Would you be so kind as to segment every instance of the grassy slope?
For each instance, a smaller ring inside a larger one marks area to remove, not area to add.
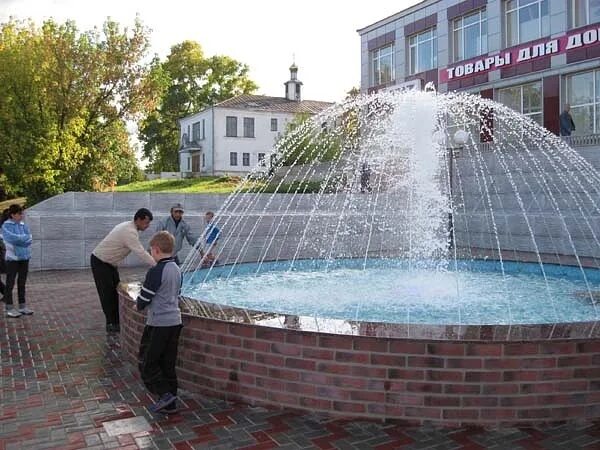
[[[240,178],[236,177],[202,177],[200,178],[195,178],[179,180],[166,180],[162,179],[132,183],[125,185],[115,187],[115,192],[167,192],[190,193],[229,193],[233,192],[240,182]]]

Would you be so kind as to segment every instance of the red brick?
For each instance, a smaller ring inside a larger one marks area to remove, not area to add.
[[[465,382],[498,382],[502,381],[502,372],[469,371],[468,370],[465,374]]]
[[[536,381],[538,377],[538,371],[528,370],[530,371],[521,370],[516,371],[505,371],[503,374],[503,381],[509,381],[507,382],[516,381]]]
[[[421,392],[438,393],[442,393],[443,384],[426,383],[428,382],[423,383],[415,382],[406,382],[406,392]]]
[[[318,339],[316,333],[301,332],[295,331],[288,331],[285,337],[285,342],[289,344],[296,344],[304,346],[317,346]]]
[[[388,377],[391,379],[416,380],[424,380],[425,376],[425,370],[401,369],[388,369]]]
[[[481,359],[477,358],[447,358],[446,361],[445,367],[449,369],[478,369],[482,368],[483,364]]]
[[[316,386],[316,393],[319,397],[324,398],[335,400],[349,400],[351,391],[335,387],[327,386]]]
[[[255,355],[255,360],[257,363],[280,367],[284,365],[285,359],[283,356],[267,354],[257,353]]]
[[[390,353],[399,354],[407,354],[426,355],[426,344],[410,341],[395,340],[390,342]]]
[[[302,351],[302,347],[298,345],[294,344],[288,344],[275,343],[271,344],[271,352],[275,354],[280,354],[288,356],[300,356]]]
[[[309,370],[314,371],[316,368],[316,362],[311,360],[306,360],[295,358],[285,358],[285,367],[304,370]]]
[[[300,372],[300,377],[302,382],[309,383],[318,384],[322,384],[324,385],[329,384],[329,376],[322,373],[306,372]]]
[[[318,343],[319,347],[331,348],[336,349],[344,349],[349,350],[353,348],[353,343],[352,339],[348,336],[335,336],[323,335],[318,337]]]
[[[407,359],[407,366],[410,368],[415,367],[438,368],[444,368],[444,359],[437,357],[429,357],[409,356]]]
[[[476,421],[479,417],[479,410],[475,409],[470,410],[462,408],[460,409],[444,409],[442,412],[444,419],[455,420],[465,420],[470,421],[468,420]]]
[[[516,358],[503,358],[499,359],[493,358],[495,359],[484,359],[484,365],[485,369],[495,370],[512,369],[519,369],[521,366],[521,360]]]
[[[510,408],[519,407],[531,407],[535,400],[529,396],[511,396],[507,397],[500,397],[500,406],[505,407],[512,407]]]
[[[255,336],[256,327],[247,325],[239,324],[229,324],[229,331],[231,335],[238,336],[248,338],[254,338]]]
[[[356,366],[352,365],[351,368],[351,375],[359,377],[365,377],[370,379],[379,378],[387,378],[387,372],[388,372],[386,368],[377,367],[361,366]]]
[[[258,375],[266,376],[268,373],[269,368],[267,366],[245,362],[241,362],[240,366],[240,370],[246,372]]]
[[[569,380],[573,379],[574,369],[558,369],[556,370],[542,370],[538,372],[538,381],[555,380]]]
[[[207,319],[203,320],[204,324],[203,328],[207,330],[215,333],[219,335],[224,335],[228,334],[229,330],[229,322],[224,322],[216,320]]]
[[[268,394],[267,399],[278,404],[284,405],[295,406],[299,404],[299,397],[293,394],[281,392],[275,392],[269,391]]]
[[[264,388],[268,391],[272,390],[281,391],[285,391],[285,384],[283,381],[274,379],[269,377],[264,378],[262,377],[256,377],[256,383],[255,383],[257,387]]]
[[[422,406],[424,402],[424,397],[421,395],[414,395],[402,393],[386,393],[386,403],[400,405],[405,406],[409,405],[410,406]]]
[[[558,367],[565,367],[588,366],[592,365],[592,354],[586,354],[584,355],[580,355],[568,357],[558,357]]]
[[[263,352],[268,352],[270,351],[271,343],[264,341],[259,341],[251,339],[244,339],[243,342],[243,347],[247,349]]]
[[[238,337],[226,335],[222,335],[217,337],[217,344],[222,345],[229,347],[241,347],[242,343],[242,339]]]
[[[352,366],[333,363],[319,362],[317,365],[317,371],[321,372],[333,374],[342,374],[351,375],[353,367]]]
[[[462,406],[467,408],[472,407],[493,407],[498,406],[499,402],[499,397],[480,396],[472,397],[466,396],[462,396]]]
[[[334,354],[335,354],[334,350],[319,349],[317,348],[306,347],[302,349],[302,357],[305,358],[321,360],[333,360]]]
[[[498,357],[502,355],[502,344],[466,344],[466,356],[482,356],[491,357],[495,356]]]
[[[533,419],[550,418],[551,416],[550,410],[545,408],[536,409],[526,408],[527,409],[518,410],[517,413],[518,418],[525,419]]]
[[[364,378],[347,377],[339,376],[330,376],[330,382],[333,386],[340,387],[344,387],[356,389],[367,389],[369,381]]]
[[[280,330],[272,328],[266,327],[258,327],[256,330],[256,338],[271,341],[280,342],[284,342],[286,337],[287,332],[284,330]]]
[[[311,384],[286,382],[285,386],[286,391],[302,394],[302,396],[316,396],[316,386]]]
[[[426,348],[428,354],[432,355],[445,356],[465,356],[465,345],[461,343],[460,344],[454,343],[434,343],[432,344],[427,344]]]
[[[509,409],[500,408],[502,409],[495,408],[493,409],[480,409],[480,416],[482,420],[508,420],[516,418],[516,411]]]
[[[539,393],[550,393],[554,391],[554,383],[525,383],[520,385],[520,391],[522,394]]]
[[[355,339],[353,344],[353,350],[375,352],[384,353],[388,351],[389,347],[389,341],[386,339],[369,338],[361,337]]]
[[[397,367],[406,366],[406,357],[397,355],[382,354],[372,353],[371,356],[371,364],[378,365],[383,365]]]
[[[464,385],[462,384],[445,384],[443,387],[443,392],[446,394],[480,394],[482,389],[481,385],[475,384]]]
[[[588,368],[576,368],[574,371],[574,378],[585,378],[589,379],[596,378],[600,378],[600,367],[590,367]]]
[[[332,406],[335,411],[350,413],[360,414],[366,412],[366,407],[364,404],[358,403],[344,402],[334,401]]]
[[[557,367],[557,358],[521,358],[521,367],[524,369],[531,369],[552,368]]]
[[[335,356],[335,360],[338,362],[344,362],[362,364],[368,364],[370,359],[370,353],[346,352],[340,351],[336,351]]]
[[[229,356],[234,359],[252,362],[255,360],[255,352],[240,349],[232,348],[231,350],[230,348]]]
[[[557,389],[559,392],[572,391],[584,391],[588,389],[588,384],[589,384],[588,380],[571,380],[569,381],[563,381],[557,383]],[[600,386],[597,387],[600,389]]]
[[[428,419],[441,419],[442,414],[441,413],[442,410],[439,408],[419,408],[410,406],[405,408],[405,415],[408,417],[416,417]]]
[[[540,343],[539,348],[540,354],[574,354],[576,351],[576,343],[572,342],[565,342],[561,343],[555,342],[551,342],[549,343]]]
[[[433,381],[450,382],[460,382],[464,381],[464,371],[434,370],[427,370],[425,379]]]
[[[596,340],[597,341],[589,342],[581,342],[577,344],[577,352],[580,353],[600,353],[600,341]]]
[[[538,344],[528,343],[519,343],[515,344],[504,344],[504,356],[515,356],[534,355],[539,353]]]
[[[350,394],[350,399],[354,401],[375,402],[384,403],[386,398],[386,394],[382,392],[364,391],[352,391]]]
[[[428,406],[451,407],[461,407],[461,401],[460,397],[436,396],[425,396],[424,402],[424,406]]]
[[[519,394],[519,386],[516,384],[509,384],[501,383],[499,384],[487,384],[482,386],[482,391],[481,391],[483,395],[504,395]]]
[[[298,381],[300,378],[300,373],[297,371],[290,370],[279,368],[270,368],[268,372],[268,377],[280,380],[294,381]]]

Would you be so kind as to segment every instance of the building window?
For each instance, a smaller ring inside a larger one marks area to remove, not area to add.
[[[204,138],[205,140],[205,119],[202,119],[201,136],[202,141]]]
[[[246,118],[246,116],[243,120],[244,128],[244,137],[251,138],[255,137],[254,132],[254,118]]]
[[[192,141],[197,142],[201,139],[200,138],[201,134],[200,135],[201,130],[200,126],[201,124],[200,122],[196,122],[192,124]]]
[[[571,107],[570,113],[576,126],[575,135],[600,133],[600,70],[595,70],[566,76],[566,90],[565,94],[566,101]]]
[[[227,116],[226,119],[226,136],[229,137],[237,137],[237,117],[231,116]]]
[[[237,152],[230,152],[230,166],[237,166]]]
[[[528,117],[539,124],[543,126],[542,107],[542,84],[541,81],[497,90],[498,94],[497,100],[506,106]]]
[[[600,22],[600,0],[569,0],[569,9],[571,21],[571,27],[574,28],[579,27],[598,22]]]
[[[190,171],[191,167],[191,159],[189,156],[187,159],[187,171]]]
[[[414,35],[409,38],[409,66],[411,75],[429,70],[437,67],[437,44],[436,27],[421,33]]]
[[[486,10],[483,9],[461,17],[453,21],[453,48],[454,62],[472,58],[482,54],[487,53],[487,27]]]
[[[250,166],[250,153],[243,153],[242,165],[245,166]]]
[[[259,166],[260,165],[263,166],[265,165],[265,153],[258,153],[257,157]]]
[[[550,34],[550,24],[548,0],[509,0],[505,2],[506,13],[505,21],[506,25],[506,43],[508,47],[537,39],[546,36]]]
[[[206,154],[202,153],[202,167],[205,167],[205,155]]]
[[[372,75],[373,85],[375,86],[391,82],[395,80],[394,59],[394,45],[392,44],[373,50],[371,54],[372,68]]]
[[[278,131],[278,123],[277,118],[271,118],[271,125],[270,130],[273,131]]]

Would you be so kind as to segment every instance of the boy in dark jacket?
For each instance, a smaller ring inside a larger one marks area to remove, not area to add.
[[[144,282],[136,301],[138,311],[148,308],[146,324],[141,340],[139,355],[139,367],[142,379],[148,390],[160,398],[149,408],[153,412],[175,412],[178,386],[175,367],[177,356],[178,342],[182,326],[181,313],[179,307],[179,297],[182,279],[180,270],[174,259],[173,253],[175,244],[174,237],[166,231],[160,231],[153,236],[150,241],[151,254],[157,264],[148,271]]]

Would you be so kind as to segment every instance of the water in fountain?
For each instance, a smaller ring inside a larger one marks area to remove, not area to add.
[[[359,96],[335,106],[296,127],[278,143],[274,165],[267,174],[257,168],[227,200],[216,216],[223,234],[218,245],[217,266],[201,270],[201,254],[192,252],[186,260],[184,294],[203,301],[288,314],[324,316],[344,319],[433,323],[540,323],[599,319],[595,302],[600,285],[597,267],[600,255],[598,193],[600,176],[582,155],[536,123],[495,102],[467,94],[437,94],[433,92],[405,91]]]

